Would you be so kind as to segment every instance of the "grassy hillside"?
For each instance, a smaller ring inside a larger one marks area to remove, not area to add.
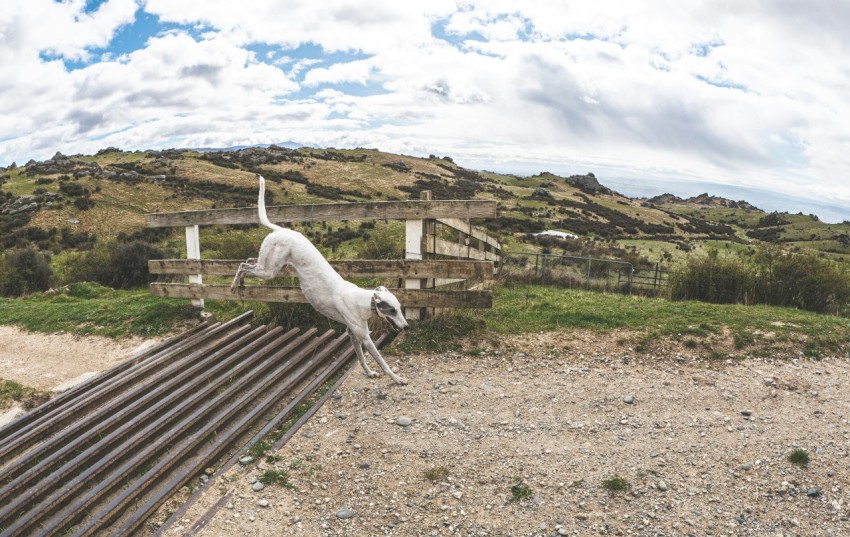
[[[51,160],[0,170],[0,226],[4,249],[34,242],[55,253],[75,247],[73,237],[89,234],[105,239],[141,233],[144,213],[255,205],[257,172],[267,177],[272,204],[290,204],[418,198],[420,190],[431,189],[436,199],[498,199],[499,218],[481,223],[502,240],[508,250],[548,251],[638,261],[646,265],[675,266],[689,252],[713,248],[730,251],[753,250],[764,244],[780,244],[789,248],[817,251],[842,262],[850,262],[850,223],[826,224],[809,215],[768,214],[746,203],[705,196],[685,200],[667,195],[647,200],[626,198],[604,187],[604,179],[587,176],[560,177],[546,172],[529,178],[462,169],[447,158],[418,158],[366,149],[345,150],[271,148],[217,153],[182,151],[125,152],[105,149],[96,155],[67,157],[58,154]],[[333,257],[349,256],[368,233],[355,223],[331,223],[310,236]],[[566,243],[545,241],[540,245],[526,234],[555,229],[576,234],[583,239]],[[169,245],[167,237],[154,236],[161,245]],[[258,244],[262,233],[250,238]],[[180,236],[170,242],[177,249]]]
[[[390,353],[459,349],[474,353],[487,346],[493,335],[511,335],[577,329],[616,336],[621,345],[632,348],[637,355],[675,354],[676,350],[708,359],[740,358],[746,356],[807,357],[842,356],[849,351],[850,327],[845,318],[775,307],[722,305],[688,301],[672,302],[664,299],[554,288],[545,286],[509,283],[495,288],[493,310],[469,311],[424,321],[403,337]],[[0,299],[0,324],[15,324],[32,331],[47,332],[63,331],[83,335],[99,335],[111,337],[161,335],[176,328],[195,315],[186,300],[153,298],[144,290],[118,291],[91,284],[77,284],[60,293],[35,295],[18,299]],[[255,308],[255,323],[269,323],[269,304],[223,301],[207,301],[207,310],[226,321],[248,308]],[[319,324],[312,317],[305,322],[311,326]]]

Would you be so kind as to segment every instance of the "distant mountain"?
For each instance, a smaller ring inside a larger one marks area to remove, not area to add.
[[[190,148],[185,148],[185,149],[202,153],[219,152],[228,152],[237,151],[245,149],[258,148],[268,148],[274,146],[289,149],[299,149],[303,147],[316,149],[321,147],[316,145],[306,144],[293,141],[287,141],[285,142],[279,142],[271,144],[239,145],[240,146],[220,147]]]
[[[650,198],[645,201],[650,204],[672,204],[687,203],[715,207],[761,210],[748,202],[743,200],[737,201],[705,193],[685,199],[669,193],[666,193],[661,195]]]

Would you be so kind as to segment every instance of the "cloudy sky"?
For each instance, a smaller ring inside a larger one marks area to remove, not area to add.
[[[526,173],[548,170],[565,174],[591,171],[615,189],[683,193],[706,184],[726,184],[728,192],[760,192],[818,200],[829,220],[850,219],[850,3],[844,0],[644,1],[449,0],[344,2],[340,1],[110,0],[3,0],[0,16],[0,166],[48,158],[55,153],[91,153],[108,146],[132,149],[183,147],[220,147],[290,141],[325,147],[366,147],[419,156],[446,155],[473,168]]]

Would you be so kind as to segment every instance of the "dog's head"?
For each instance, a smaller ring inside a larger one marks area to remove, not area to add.
[[[388,322],[396,330],[408,329],[409,326],[403,314],[402,308],[400,303],[393,293],[383,286],[379,286],[374,290],[372,299],[377,315]]]

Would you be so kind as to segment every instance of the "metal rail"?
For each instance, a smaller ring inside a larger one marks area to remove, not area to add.
[[[208,467],[214,467],[229,459],[252,438],[256,439],[287,418],[294,407],[351,360],[353,353],[347,335],[337,336],[332,330],[317,336],[315,328],[307,331],[254,328],[246,324],[251,316],[249,312],[229,322],[202,325],[132,357],[82,385],[63,394],[0,430],[0,537],[31,535],[128,535],[136,533],[150,516],[176,491]]]

